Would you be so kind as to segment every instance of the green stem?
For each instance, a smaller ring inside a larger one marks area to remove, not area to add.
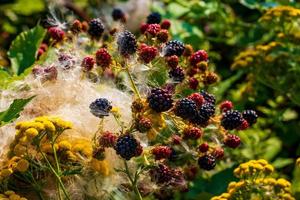
[[[125,169],[127,176],[129,179],[131,183],[132,189],[133,187],[134,192],[136,195],[138,200],[143,200],[143,199],[139,191],[137,186],[138,176],[138,172],[136,171],[134,178],[134,179],[131,177],[128,165],[126,160],[124,160]]]
[[[135,83],[134,82],[133,78],[130,72],[128,67],[126,65],[125,70],[130,80],[132,87],[133,90],[136,96],[140,99],[141,99],[141,97]]]

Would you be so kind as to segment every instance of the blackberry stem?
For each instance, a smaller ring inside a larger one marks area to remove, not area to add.
[[[128,165],[126,160],[124,160],[125,172],[127,176],[131,183],[131,187],[133,188],[134,192],[136,195],[138,200],[143,200],[143,199],[139,191],[137,185],[138,177],[139,173],[138,175],[137,170],[133,179],[132,177],[131,177]]]
[[[135,83],[134,82],[133,78],[130,72],[129,73],[129,68],[127,67],[126,66],[125,70],[130,80],[132,86],[133,92],[134,90],[135,96],[136,94],[138,98],[141,99],[141,97]]]

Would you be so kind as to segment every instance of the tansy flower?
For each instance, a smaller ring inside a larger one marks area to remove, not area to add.
[[[72,146],[71,143],[66,140],[62,140],[64,141],[60,141],[58,144],[59,148],[59,150],[65,151],[66,150],[71,150]]]
[[[26,137],[31,139],[37,136],[39,133],[37,130],[38,129],[32,128],[30,128],[26,130],[25,133]]]
[[[29,162],[27,160],[23,159],[19,160],[21,161],[18,161],[16,168],[19,172],[23,172],[27,171],[27,170],[29,167]]]

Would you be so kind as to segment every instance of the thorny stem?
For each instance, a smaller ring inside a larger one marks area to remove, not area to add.
[[[134,178],[131,177],[128,165],[126,160],[124,160],[125,170],[127,176],[131,183],[132,189],[133,187],[134,192],[136,195],[138,200],[143,200],[143,199],[138,189],[137,184],[139,173],[136,171]]]
[[[141,97],[135,83],[134,82],[133,78],[130,72],[128,67],[126,65],[125,70],[130,80],[132,87],[133,90],[136,96],[140,99],[141,99]]]

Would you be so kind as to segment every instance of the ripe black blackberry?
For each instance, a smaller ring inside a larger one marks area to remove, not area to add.
[[[104,25],[101,19],[99,18],[94,18],[96,19],[92,19],[89,23],[89,26],[88,33],[93,37],[97,39],[98,38],[100,38],[104,31]]]
[[[203,117],[209,118],[215,114],[215,105],[211,103],[205,103],[200,107],[199,111],[200,115],[205,116]]]
[[[126,30],[124,32],[120,33],[117,39],[118,50],[122,56],[127,56],[131,55],[135,53],[137,49],[137,43],[135,35],[130,32]]]
[[[216,165],[216,159],[213,155],[209,154],[206,154],[204,155],[200,157],[199,156],[198,163],[199,167],[205,170],[210,170],[214,169],[214,168]]]
[[[216,100],[214,95],[207,92],[203,90],[201,90],[200,94],[204,97],[205,101],[209,103],[214,104],[216,103]]]
[[[172,68],[169,72],[169,77],[173,79],[173,80],[177,82],[181,82],[183,81],[185,77],[184,70],[180,67],[174,67],[176,68]]]
[[[197,112],[197,114],[192,118],[189,120],[193,123],[201,126],[207,126],[208,122],[210,117],[208,115],[204,115],[199,112]]]
[[[252,125],[256,123],[258,116],[254,110],[244,110],[242,113],[243,118],[250,124],[248,125]]]
[[[229,110],[225,112],[224,112],[222,116],[221,123],[222,126],[227,130],[232,130],[237,128],[242,124],[243,120],[242,114],[239,111],[235,110]]]
[[[174,55],[181,56],[183,53],[185,49],[185,47],[183,43],[177,40],[173,40],[168,42],[167,42],[165,47],[163,48],[164,56],[170,56]]]
[[[190,119],[197,115],[197,107],[196,103],[192,100],[187,98],[183,98],[176,103],[174,111],[176,115],[183,118],[184,119]]]
[[[163,164],[159,164],[159,165],[153,168],[148,172],[150,172],[150,176],[152,181],[158,184],[162,184],[170,182],[172,179],[172,173],[171,169],[167,166]]]
[[[147,24],[159,24],[161,21],[161,16],[160,14],[156,12],[152,12],[151,14],[147,16]]]
[[[140,154],[141,145],[140,144],[131,134],[127,134],[125,135],[121,135],[117,140],[114,148],[116,151],[116,153],[126,160],[130,160],[131,158],[136,156]]]
[[[150,94],[147,98],[148,104],[149,102],[149,107],[157,112],[163,112],[169,110],[171,107],[172,109],[173,103],[172,96],[167,90],[158,88],[153,88],[155,89],[152,89]]]
[[[90,107],[90,112],[97,117],[102,118],[105,116],[108,116],[111,109],[112,109],[112,105],[111,104],[107,99],[103,98],[98,98],[100,99],[97,99],[93,102],[90,104],[89,109]]]
[[[112,16],[113,20],[118,21],[116,20],[121,20],[125,18],[125,14],[124,13],[121,9],[117,8],[114,8],[112,12]]]

